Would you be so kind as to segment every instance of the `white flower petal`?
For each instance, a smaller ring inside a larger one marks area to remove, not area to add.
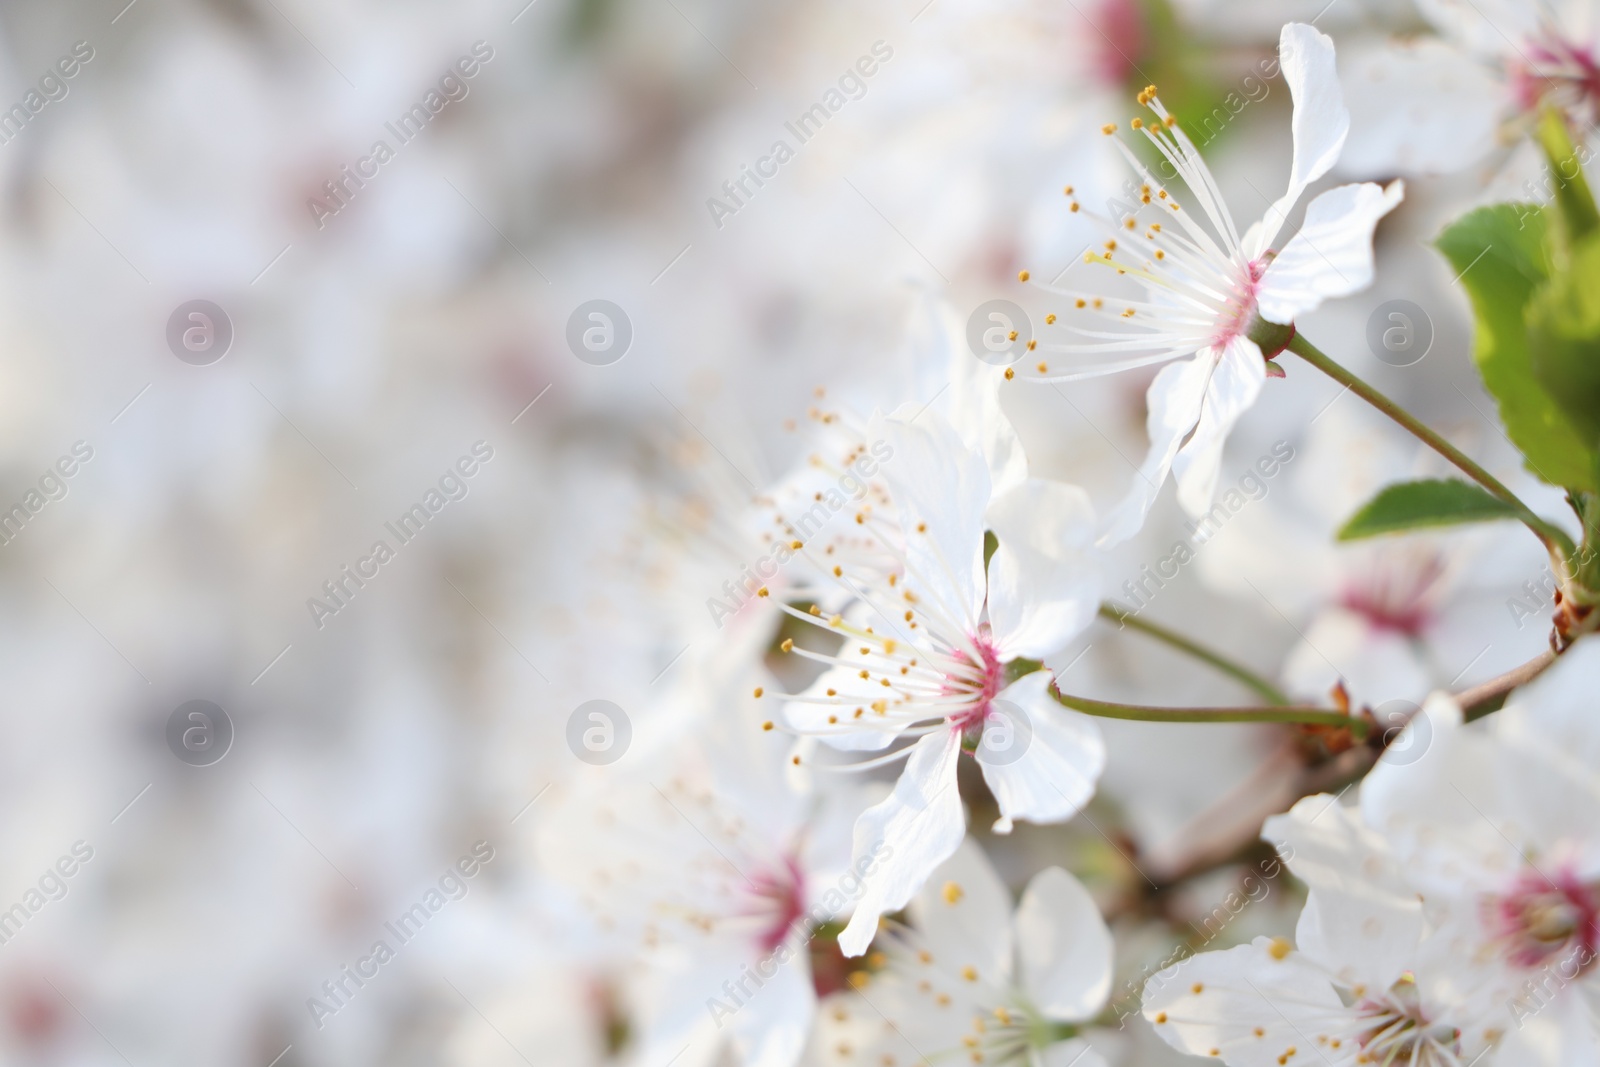
[[[1301,951],[1351,985],[1375,978],[1383,988],[1394,982],[1411,964],[1425,927],[1420,899],[1405,880],[1401,868],[1381,837],[1363,824],[1359,811],[1342,806],[1336,797],[1323,794],[1302,799],[1286,814],[1267,819],[1261,837],[1275,845],[1295,874],[1310,887],[1310,896],[1300,918],[1295,937]]]
[[[803,947],[793,957],[778,965],[776,973],[763,979],[763,983],[729,1021],[744,1067],[794,1067],[809,1039],[817,1006],[810,965]],[[711,995],[726,996],[719,988]]]
[[[1178,488],[1178,502],[1190,516],[1198,518],[1210,509],[1214,498],[1227,435],[1242,414],[1255,402],[1265,382],[1265,361],[1258,346],[1243,336],[1236,336],[1228,342],[1217,361],[1206,388],[1200,414],[1192,436],[1177,453],[1172,465]]]
[[[1540,676],[1514,691],[1505,709],[1489,721],[1498,735],[1523,743],[1538,740],[1592,768],[1600,766],[1600,724],[1596,724],[1594,696],[1600,688],[1600,637],[1588,636],[1579,640]]]
[[[1046,693],[1052,675],[1047,671],[1036,671],[1019,679],[996,696],[996,702],[1007,702],[1027,716],[1027,731],[1018,731],[1011,725],[1011,744],[1020,738],[1026,746],[1020,755],[1007,762],[979,757],[984,777],[994,795],[1006,822],[1019,818],[1038,823],[1060,822],[1072,817],[1087,803],[1105,766],[1106,752],[1098,726],[1090,717],[1063,707]],[[992,718],[985,730],[999,728]]]
[[[1423,818],[1453,818],[1459,799],[1447,783],[1450,759],[1462,739],[1462,711],[1448,695],[1436,694],[1429,698],[1396,741],[1417,752],[1416,757],[1402,762],[1381,760],[1362,782],[1360,797],[1362,811],[1368,825],[1382,833],[1396,816],[1406,821],[1413,815]],[[1435,792],[1442,794],[1432,800],[1428,796]]]
[[[1011,979],[1012,942],[1010,893],[979,846],[969,837],[933,874],[909,904],[910,917],[934,963],[947,973],[958,974],[966,966],[974,967],[980,977],[998,988],[1007,988]]]
[[[918,595],[933,601],[953,623],[976,624],[985,596],[983,568],[984,515],[992,492],[985,458],[967,447],[953,428],[937,412],[925,411],[912,422],[875,417],[872,434],[884,437],[895,451],[880,467],[900,514],[906,537],[907,571],[916,578]]]
[[[1588,20],[1592,10],[1586,0],[1559,0],[1555,5],[1531,4],[1524,0],[1417,0],[1418,11],[1447,38],[1456,41],[1481,59],[1525,59],[1514,42],[1538,33],[1543,20],[1550,18],[1551,8],[1564,9],[1564,16]],[[1558,15],[1555,20],[1559,24],[1564,20]],[[1576,29],[1584,23],[1579,23],[1568,28]],[[1473,57],[1463,56],[1463,61]]]
[[[1258,227],[1252,228],[1243,245],[1248,258],[1254,260],[1271,247],[1290,212],[1311,182],[1326,173],[1337,160],[1349,130],[1349,119],[1337,73],[1333,40],[1307,24],[1292,23],[1285,25],[1280,33],[1279,52],[1280,67],[1293,99],[1293,162],[1287,191],[1267,211]]]
[[[1339,162],[1339,172],[1357,177],[1436,174],[1466,170],[1495,150],[1497,127],[1510,102],[1489,66],[1472,62],[1455,46],[1433,37],[1343,48],[1344,88],[1352,119],[1350,135]]]
[[[943,729],[920,738],[890,796],[861,815],[856,824],[853,851],[858,863],[871,858],[875,865],[864,874],[862,895],[846,928],[839,936],[839,946],[846,956],[861,956],[875,935],[880,915],[904,907],[933,871],[957,849],[966,831],[956,777],[961,735],[954,729]]]
[[[1371,183],[1341,186],[1319,195],[1308,205],[1302,228],[1273,260],[1262,277],[1258,294],[1258,310],[1263,319],[1280,324],[1291,324],[1297,317],[1318,307],[1325,299],[1345,296],[1369,287],[1374,274],[1373,235],[1377,222],[1403,200],[1403,183],[1397,180],[1384,187]]]
[[[1094,537],[1095,519],[1087,494],[1078,487],[1033,478],[991,503],[987,522],[999,542],[988,568],[988,609],[995,642],[1003,661],[1018,657],[1041,659],[1062,648],[1093,621],[1101,599],[1099,574],[1087,551]]]
[[[913,314],[912,339],[918,368],[930,372],[917,375],[919,395],[940,398],[934,409],[942,412],[968,447],[982,454],[989,468],[993,494],[997,496],[1022,483],[1028,476],[1028,464],[1020,439],[1000,404],[1000,388],[1004,383],[1003,368],[977,360],[967,346],[961,327],[946,303],[930,292],[922,295]]]
[[[1595,1021],[1595,994],[1591,989],[1579,987],[1561,991],[1552,1001],[1540,1007],[1537,1000],[1529,999],[1524,1003],[1494,1061],[1498,1064],[1513,1064],[1517,1067],[1566,1067],[1570,1065],[1600,1063],[1600,1028]]]
[[[1112,979],[1112,937],[1091,895],[1075,877],[1059,868],[1051,866],[1033,877],[1022,897],[1014,918],[1022,987],[1031,1002],[1049,1018],[1072,1022],[1086,1020],[1096,1015],[1108,1000]]]
[[[1171,469],[1174,458],[1183,442],[1196,425],[1216,357],[1214,350],[1205,349],[1191,359],[1169,363],[1158,373],[1147,391],[1147,429],[1150,440],[1150,450],[1127,495],[1110,514],[1098,542],[1101,547],[1111,547],[1126,541],[1139,531]]]
[[[1042,1067],[1108,1067],[1108,1061],[1082,1037],[1070,1039],[1050,1045],[1041,1054]]]
[[[1317,613],[1302,629],[1303,636],[1286,657],[1283,673],[1284,683],[1294,697],[1314,702],[1326,701],[1335,684],[1344,682],[1353,702],[1377,708],[1389,700],[1421,701],[1431,688],[1431,671],[1419,657],[1417,643],[1408,635],[1374,624],[1366,614],[1335,605]]]
[[[1299,953],[1287,952],[1266,937],[1257,937],[1253,943],[1224,951],[1202,953],[1146,981],[1142,1013],[1168,1045],[1195,1056],[1217,1056],[1231,1067],[1277,1067],[1291,1046],[1309,1063],[1318,1061],[1311,1035],[1328,1032],[1330,1021],[1351,1018],[1326,974]]]

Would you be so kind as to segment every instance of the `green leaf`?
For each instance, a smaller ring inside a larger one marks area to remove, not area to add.
[[[1521,513],[1514,507],[1475,485],[1456,479],[1409,481],[1388,486],[1356,513],[1338,532],[1337,540],[1349,541],[1385,534],[1466,523],[1519,518]]]
[[[1456,271],[1473,304],[1476,329],[1473,355],[1486,389],[1495,398],[1506,432],[1525,458],[1528,469],[1546,483],[1569,489],[1598,491],[1594,453],[1534,375],[1524,315],[1525,308],[1536,289],[1551,275],[1546,239],[1549,224],[1544,211],[1534,204],[1501,204],[1475,210],[1450,225],[1434,242]]]
[[[1570,249],[1586,237],[1600,230],[1600,215],[1582,168],[1583,163],[1574,147],[1563,114],[1554,108],[1547,108],[1536,127],[1536,137],[1544,151],[1549,165],[1549,180],[1554,183],[1554,210],[1558,220],[1563,250]]]
[[[1565,269],[1554,274],[1531,298],[1526,311],[1531,366],[1537,379],[1583,438],[1593,446],[1600,445],[1600,233],[1594,233],[1573,247]]]

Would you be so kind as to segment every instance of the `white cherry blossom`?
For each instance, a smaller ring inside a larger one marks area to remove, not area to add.
[[[819,1023],[817,1060],[826,1067],[856,1067],[960,1061],[997,1066],[1103,1067],[1106,1061],[1080,1031],[1105,1006],[1112,982],[1112,938],[1090,894],[1075,877],[1055,866],[1034,875],[1013,912],[1010,894],[979,847],[969,839],[933,875],[908,906],[909,923],[890,926],[855,983],[856,990],[825,1005]]]
[[[1600,1002],[1600,752],[1600,724],[1594,717],[1594,698],[1600,675],[1600,638],[1583,638],[1541,677],[1513,692],[1505,708],[1483,724],[1463,725],[1460,708],[1445,696],[1431,699],[1405,742],[1421,758],[1381,763],[1363,785],[1361,804],[1366,823],[1385,837],[1432,918],[1456,940],[1461,967],[1473,969],[1493,992],[1487,1000],[1509,1011],[1514,1024],[1515,1063],[1566,1064],[1600,1060],[1600,1029],[1593,1011]]]
[[[1310,26],[1291,23],[1282,29],[1279,47],[1281,70],[1294,98],[1293,159],[1288,188],[1242,236],[1199,149],[1149,86],[1138,98],[1155,117],[1131,121],[1200,210],[1189,208],[1118,139],[1117,145],[1142,181],[1138,199],[1121,219],[1098,218],[1107,238],[1101,251],[1086,253],[1085,260],[1136,280],[1145,292],[1133,298],[1090,289],[1045,287],[1067,300],[1058,318],[1078,339],[1038,347],[1064,356],[1017,367],[1020,380],[1052,383],[1164,363],[1147,393],[1150,451],[1128,496],[1109,517],[1102,541],[1117,544],[1136,533],[1170,472],[1176,476],[1179,502],[1192,517],[1205,513],[1214,498],[1225,439],[1232,427],[1260,395],[1276,350],[1262,351],[1258,323],[1268,324],[1280,350],[1297,318],[1328,300],[1365,289],[1373,279],[1372,237],[1377,222],[1402,200],[1402,185],[1345,184],[1311,200],[1299,231],[1280,247],[1277,242],[1290,214],[1312,183],[1327,173],[1338,159],[1350,125],[1336,74],[1333,41]]]
[[[1099,582],[1090,547],[1095,520],[1085,495],[1078,488],[1032,478],[995,497],[988,462],[937,414],[907,412],[905,418],[878,418],[871,433],[893,442],[894,458],[882,468],[899,516],[903,563],[889,573],[836,565],[833,574],[856,601],[848,611],[831,615],[786,607],[792,615],[844,639],[832,654],[786,644],[795,653],[829,668],[807,689],[784,703],[782,719],[801,738],[793,760],[804,764],[821,744],[846,753],[886,753],[851,766],[862,768],[906,760],[899,782],[890,797],[860,815],[853,845],[857,860],[888,847],[888,857],[871,875],[840,945],[848,956],[864,952],[880,914],[900,908],[959,844],[966,828],[955,775],[962,751],[976,752],[1002,813],[1001,832],[1017,817],[1043,823],[1070,819],[1089,798],[1104,762],[1104,748],[1092,719],[1057,705],[1047,692],[1053,675],[1041,669],[1012,680],[1009,664],[1049,657],[1089,625],[1099,606]],[[985,565],[985,531],[993,531],[999,544]]]
[[[1256,937],[1250,944],[1199,954],[1148,980],[1143,1003],[1144,1016],[1174,1048],[1239,1067],[1316,1063],[1332,1065],[1404,1064],[1408,1067],[1464,1067],[1492,1047],[1503,1031],[1483,1018],[1453,975],[1452,945],[1429,931],[1423,909],[1382,839],[1362,825],[1359,815],[1328,795],[1302,799],[1288,814],[1269,820],[1264,835],[1290,857],[1288,866],[1311,887],[1296,930],[1297,947],[1285,938]]]
[[[1558,107],[1577,128],[1590,129],[1600,117],[1600,14],[1591,0],[1420,0],[1417,8],[1438,35],[1413,37],[1354,48],[1343,80],[1355,122],[1341,170],[1360,175],[1425,175],[1463,171],[1524,140],[1543,105]]]

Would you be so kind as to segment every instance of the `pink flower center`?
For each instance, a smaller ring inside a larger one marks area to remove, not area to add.
[[[756,941],[763,955],[770,953],[791,934],[796,923],[805,915],[804,896],[805,877],[796,858],[792,855],[785,855],[780,869],[759,871],[750,879],[757,902],[754,911],[761,921]]]
[[[1552,878],[1532,869],[1521,871],[1506,893],[1485,897],[1482,907],[1486,925],[1513,964],[1527,968],[1540,967],[1558,956],[1577,955],[1583,968],[1593,962],[1600,939],[1600,897],[1595,886],[1583,883],[1570,866],[1558,869]]]
[[[1360,572],[1348,581],[1339,599],[1342,606],[1365,617],[1373,627],[1412,637],[1420,636],[1432,619],[1437,585],[1447,570],[1443,560],[1436,552],[1428,551],[1420,556],[1408,550],[1397,557],[1386,554],[1374,556]]]
[[[948,677],[943,689],[946,695],[961,695],[970,698],[970,704],[949,717],[950,725],[957,730],[971,733],[974,742],[991,710],[994,698],[1004,686],[1004,668],[990,634],[989,626],[985,625],[971,638],[980,658],[975,662],[966,653],[958,654],[958,659],[972,668],[971,674]]]
[[[1256,317],[1260,283],[1273,255],[1270,251],[1259,259],[1247,263],[1234,282],[1225,307],[1218,320],[1218,332],[1212,341],[1212,345],[1219,347],[1248,332]]]
[[[1589,47],[1571,43],[1551,32],[1548,36],[1530,41],[1508,68],[1512,90],[1520,107],[1530,111],[1547,102],[1575,114],[1580,119],[1593,119],[1600,101],[1600,67]]]

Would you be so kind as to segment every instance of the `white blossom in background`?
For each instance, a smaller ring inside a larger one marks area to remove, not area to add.
[[[788,1067],[801,1055],[817,1005],[810,963],[810,939],[818,923],[843,916],[860,892],[860,877],[851,875],[850,830],[855,815],[882,791],[851,781],[823,796],[808,796],[790,788],[783,771],[787,757],[781,739],[759,731],[750,681],[772,682],[761,670],[733,662],[693,673],[672,700],[679,739],[686,732],[697,739],[692,745],[676,743],[650,756],[643,778],[596,778],[542,826],[539,853],[546,873],[572,889],[619,959],[642,964],[632,1054],[663,1064],[681,1053],[681,1065],[715,1064],[725,1054],[747,1067]]]
[[[1350,119],[1338,84],[1332,40],[1305,24],[1288,24],[1278,43],[1281,68],[1294,99],[1294,156],[1288,188],[1241,237],[1210,168],[1150,86],[1138,96],[1156,118],[1131,120],[1199,207],[1198,218],[1119,139],[1116,143],[1143,183],[1126,217],[1097,219],[1106,238],[1102,251],[1086,253],[1085,260],[1138,280],[1144,292],[1138,299],[1088,289],[1043,287],[1069,302],[1056,315],[1080,340],[1040,344],[1039,350],[1083,359],[1018,364],[1021,380],[1051,383],[1165,363],[1148,392],[1150,451],[1127,497],[1108,518],[1102,543],[1120,543],[1138,531],[1169,473],[1175,474],[1179,502],[1192,517],[1204,514],[1214,500],[1226,435],[1259,395],[1269,373],[1267,355],[1252,337],[1259,321],[1286,328],[1327,300],[1366,289],[1373,277],[1372,235],[1377,224],[1403,197],[1402,185],[1348,184],[1320,194],[1307,206],[1301,229],[1279,249],[1274,246],[1291,212],[1311,184],[1334,167],[1347,135]]]
[[[1199,954],[1147,980],[1142,1014],[1170,1045],[1193,1055],[1219,1059],[1232,1067],[1265,1067],[1305,1062],[1334,1065],[1405,1064],[1415,1067],[1462,1067],[1476,1060],[1504,1031],[1485,1021],[1454,976],[1458,966],[1449,940],[1430,933],[1422,907],[1381,838],[1362,826],[1359,815],[1327,794],[1302,799],[1288,814],[1268,820],[1264,837],[1279,847],[1291,870],[1311,888],[1292,943],[1284,938],[1256,937],[1250,944]]]
[[[1463,725],[1460,709],[1446,697],[1433,698],[1411,728],[1407,748],[1421,757],[1380,764],[1361,786],[1361,810],[1367,825],[1385,838],[1410,886],[1421,896],[1428,916],[1451,941],[1454,965],[1470,972],[1491,991],[1482,1008],[1510,1015],[1505,1063],[1549,1065],[1600,1061],[1600,988],[1596,965],[1600,952],[1600,726],[1593,711],[1600,678],[1600,638],[1583,638],[1543,675],[1512,693],[1505,708],[1481,724]]]
[[[908,905],[908,923],[888,926],[853,994],[842,994],[824,1005],[813,1058],[818,1067],[857,1067],[959,1061],[997,1065],[1104,1067],[1106,1061],[1080,1032],[1105,1006],[1112,982],[1112,938],[1090,894],[1074,876],[1054,866],[1035,874],[1013,910],[1010,894],[977,844],[969,838],[934,874]]]
[[[1377,707],[1394,699],[1417,705],[1435,688],[1471,686],[1530,659],[1545,647],[1544,619],[1550,612],[1521,606],[1525,588],[1548,565],[1544,555],[1524,531],[1506,523],[1338,543],[1337,529],[1388,484],[1447,475],[1436,455],[1356,404],[1341,399],[1317,415],[1293,463],[1273,484],[1254,478],[1246,489],[1260,486],[1262,496],[1234,514],[1200,525],[1210,535],[1196,554],[1196,567],[1209,588],[1255,606],[1268,619],[1290,618],[1297,633],[1279,674],[1293,698],[1325,703],[1336,685],[1342,684],[1353,705]],[[1528,479],[1507,478],[1523,493]]]
[[[985,457],[970,450],[953,428],[933,412],[904,412],[902,417],[875,419],[871,434],[893,442],[893,460],[882,468],[897,509],[904,554],[900,567],[886,574],[835,567],[834,574],[857,601],[848,611],[830,616],[786,607],[793,616],[844,640],[832,655],[789,644],[793,653],[828,666],[809,688],[784,702],[783,722],[800,737],[794,760],[805,763],[821,744],[846,753],[881,753],[902,739],[915,742],[853,765],[860,768],[906,760],[894,794],[860,816],[853,849],[858,860],[887,845],[893,854],[871,877],[839,945],[848,956],[862,953],[873,936],[878,916],[901,907],[958,845],[966,829],[955,773],[962,753],[990,744],[1006,754],[979,761],[1003,815],[996,829],[1006,832],[1015,818],[1047,823],[1068,819],[1089,799],[1105,759],[1098,731],[1089,718],[1061,707],[1047,694],[1052,675],[1041,669],[1012,681],[1007,666],[1017,659],[1040,660],[1062,648],[1094,619],[1099,603],[1098,577],[1090,548],[1094,519],[1085,495],[1075,487],[1031,479],[996,498]],[[993,531],[999,545],[985,565],[985,531]]]
[[[1343,77],[1355,124],[1341,169],[1359,175],[1426,175],[1460,171],[1506,154],[1529,134],[1543,105],[1562,110],[1578,129],[1591,129],[1600,115],[1600,14],[1591,0],[1419,0],[1418,9],[1435,33],[1354,47]]]

